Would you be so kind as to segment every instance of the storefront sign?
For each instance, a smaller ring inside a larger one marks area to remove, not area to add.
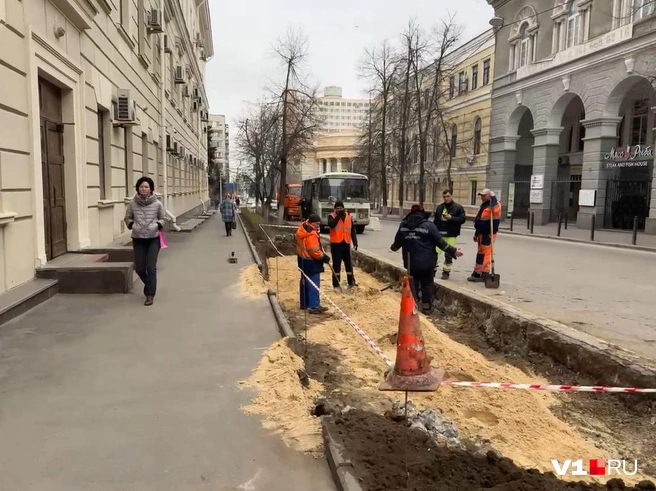
[[[531,179],[530,189],[543,189],[544,185],[544,175],[533,175],[532,174]]]
[[[592,207],[596,205],[596,190],[592,189],[583,189],[579,191],[579,206],[588,206]]]
[[[654,160],[654,149],[650,146],[637,145],[618,148],[614,147],[603,156],[606,161],[606,167],[609,169],[624,168],[633,168],[648,167]]]
[[[530,204],[542,204],[543,202],[543,190],[541,189],[533,189],[531,190],[530,191]]]

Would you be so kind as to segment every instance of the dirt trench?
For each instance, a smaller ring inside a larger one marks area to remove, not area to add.
[[[508,490],[623,489],[618,481],[589,477],[584,485],[556,479],[550,460],[638,458],[640,475],[625,480],[637,484],[654,474],[656,425],[652,415],[633,411],[620,399],[608,394],[551,394],[523,391],[443,388],[434,394],[410,396],[419,409],[437,408],[458,427],[464,448],[450,449],[388,417],[392,407],[402,396],[377,391],[386,367],[332,308],[329,316],[312,317],[297,308],[298,275],[293,259],[268,260],[269,281],[263,281],[256,270],[245,270],[241,287],[246,294],[260,295],[270,288],[278,291],[278,297],[295,331],[303,339],[295,354],[284,341],[275,344],[246,384],[259,388],[260,394],[246,410],[264,417],[266,427],[278,433],[288,445],[316,456],[321,455],[320,423],[312,414],[317,400],[325,398],[334,414],[342,436],[365,490],[503,489]],[[455,317],[436,314],[431,320],[422,316],[422,327],[429,354],[434,357],[433,365],[445,368],[449,377],[461,380],[567,383],[581,383],[585,381],[536,356],[529,360],[495,352],[474,329]],[[400,295],[393,289],[379,291],[387,285],[357,269],[358,290],[344,296],[332,290],[328,273],[322,276],[322,289],[377,342],[389,357],[394,359]],[[651,489],[646,481],[641,488],[626,489]]]

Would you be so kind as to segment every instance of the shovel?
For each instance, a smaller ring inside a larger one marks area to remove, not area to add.
[[[329,264],[327,264],[331,271],[333,276],[337,281],[339,283],[339,287],[342,294],[346,294],[347,293],[347,289],[341,283],[339,279],[331,264],[327,263]]]
[[[495,274],[494,251],[494,242],[493,219],[494,215],[491,208],[490,210],[490,225],[491,229],[490,240],[491,270],[489,275],[485,277],[485,287],[487,288],[498,289],[500,286],[500,275]]]

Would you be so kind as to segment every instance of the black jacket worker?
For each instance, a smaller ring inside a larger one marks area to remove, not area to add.
[[[453,201],[450,189],[443,191],[443,203],[437,206],[435,212],[434,223],[447,243],[455,248],[457,238],[460,234],[462,225],[466,220],[466,216],[464,208],[459,204]],[[449,279],[450,274],[452,267],[452,256],[445,252],[445,258],[442,270],[442,279],[445,280]]]
[[[429,313],[432,307],[434,276],[434,271],[437,260],[437,247],[455,258],[462,256],[462,252],[449,244],[443,239],[435,224],[429,221],[430,213],[425,211],[422,205],[413,205],[409,214],[402,220],[390,250],[395,251],[402,249],[404,267],[408,270],[413,279],[412,283],[414,296],[419,300],[419,292],[421,292],[422,309],[425,313]]]
[[[336,275],[333,275],[333,287],[336,288],[340,286],[341,278],[341,264],[343,260],[347,276],[348,285],[351,287],[356,286],[351,258],[351,243],[357,251],[358,245],[356,231],[351,215],[345,210],[343,202],[337,201],[334,207],[334,212],[329,215],[327,220],[330,231],[330,240],[333,265]]]

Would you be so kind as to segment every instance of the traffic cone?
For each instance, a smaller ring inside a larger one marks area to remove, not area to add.
[[[395,365],[388,373],[384,382],[379,386],[379,390],[384,391],[424,392],[425,391],[436,391],[442,382],[445,370],[432,368],[430,364],[430,359],[426,353],[416,303],[410,287],[410,278],[406,275],[403,279],[401,306],[397,342],[397,353]]]

